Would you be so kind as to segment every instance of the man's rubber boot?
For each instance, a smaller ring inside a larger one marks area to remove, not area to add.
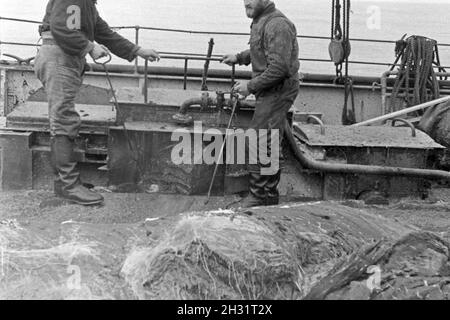
[[[248,196],[239,202],[238,205],[241,208],[248,208],[261,206],[265,206],[266,204],[265,198],[266,196],[264,189],[267,182],[267,176],[264,176],[258,173],[250,172],[249,175],[249,192]]]
[[[77,204],[89,206],[90,205],[97,205],[103,203],[104,199],[101,195],[88,189],[81,184],[79,171],[76,169],[77,163],[74,159],[74,153],[73,149],[75,144],[73,140],[66,136],[56,136],[52,138],[52,159],[54,159],[55,165],[58,175],[58,177],[55,181],[55,194],[58,196]]]
[[[279,170],[276,174],[271,176],[267,176],[267,183],[265,186],[266,200],[266,204],[267,206],[271,206],[278,205],[279,203],[279,193],[278,186],[280,181],[281,175],[281,170]]]

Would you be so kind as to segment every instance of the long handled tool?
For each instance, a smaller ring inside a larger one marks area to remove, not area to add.
[[[107,66],[107,64],[111,61],[112,57],[110,53],[108,51],[105,61],[99,61],[98,59],[94,59],[94,62],[99,65],[102,65],[113,96],[114,102],[114,104],[112,110],[115,111],[119,112],[119,104],[110,76]],[[136,167],[138,171],[142,174],[141,169],[139,163],[139,154],[137,149],[136,151],[133,146],[130,138],[128,132],[125,121],[124,120],[123,126],[123,130],[125,138],[128,144],[129,149],[132,155],[133,160],[136,164]]]
[[[115,111],[115,108],[118,109],[118,102],[110,77],[109,72],[107,68],[107,64],[112,60],[112,57],[110,53],[108,51],[105,61],[99,61],[98,59],[94,59],[94,62],[99,65],[102,65],[104,69],[106,76],[108,82],[114,99],[114,105],[112,110]]]
[[[211,196],[212,189],[214,184],[218,169],[219,168],[220,160],[223,156],[224,151],[227,139],[226,135],[223,143],[218,157],[216,161],[216,164],[211,182],[209,188],[207,200],[206,199],[205,205],[209,203]],[[238,103],[238,95],[235,95],[232,91],[231,94],[231,99],[235,98],[234,103],[233,101],[232,111],[229,122],[228,124],[226,133],[228,132],[231,127],[232,122],[235,114]]]

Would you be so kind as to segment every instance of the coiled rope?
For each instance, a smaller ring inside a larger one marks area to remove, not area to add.
[[[437,43],[435,40],[420,36],[412,36],[404,40],[397,41],[396,50],[397,60],[401,60],[397,76],[388,108],[391,113],[409,107],[440,98],[440,91],[439,84],[433,65],[439,65],[437,49]]]

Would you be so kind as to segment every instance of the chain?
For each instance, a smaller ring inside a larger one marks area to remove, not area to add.
[[[345,24],[344,33],[344,43],[346,51],[345,68],[345,74],[346,78],[348,77],[349,61],[349,56],[348,58],[350,47],[349,39],[350,27],[350,9],[351,3],[350,5],[350,0],[344,0],[344,12],[345,10],[344,17],[344,26]]]
[[[336,64],[336,82],[342,82],[343,78],[343,72],[342,74],[343,65],[341,64]]]

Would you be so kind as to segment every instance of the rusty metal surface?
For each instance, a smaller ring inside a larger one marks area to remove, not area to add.
[[[103,88],[87,84],[82,84],[80,90],[75,99],[75,104],[101,105],[109,105],[112,98],[112,94],[110,90]],[[38,89],[30,91],[27,101],[44,102],[48,102],[47,94],[45,93],[45,89],[42,87]]]
[[[51,163],[51,159],[50,150],[43,150],[32,148],[32,170],[33,174],[32,181],[32,188],[35,190],[49,190],[53,191],[54,183],[54,172]],[[107,171],[99,170],[100,164],[82,162],[78,162],[78,168],[80,169],[81,179],[84,183],[88,183],[100,187],[108,187],[108,175]]]
[[[323,113],[325,123],[334,124],[340,123],[342,102],[344,97],[343,88],[331,86],[329,78],[307,74],[301,86],[301,91],[294,105],[296,110],[309,113]],[[15,108],[17,104],[26,101],[32,92],[42,87],[41,83],[37,80],[31,67],[10,67],[0,66],[0,70],[4,73],[3,81],[8,91],[8,97],[3,96],[3,89],[0,93],[0,114],[4,110],[6,114]],[[381,114],[380,92],[375,86],[373,91],[370,85],[376,80],[365,78],[361,80],[368,88],[355,89],[355,99],[357,103],[357,120],[361,121],[373,118]],[[154,71],[151,67],[149,87],[154,88],[164,88],[183,89],[183,68],[175,68],[171,70],[163,69]],[[120,66],[127,70],[117,70],[111,73],[114,88],[118,89],[128,87],[134,87],[137,93],[135,101],[144,102],[142,91],[137,87],[142,79],[142,74],[134,74],[132,67],[128,70],[126,66]],[[107,85],[103,72],[98,71],[94,72],[87,72],[83,83],[106,89]],[[199,92],[201,82],[199,78],[201,70],[188,76],[188,88],[195,92]],[[210,89],[227,91],[230,87],[230,82],[224,79],[211,79],[209,83]],[[238,73],[236,80],[248,78],[243,76]],[[213,73],[221,70],[209,70]]]
[[[155,122],[138,121],[134,122],[127,122],[126,127],[128,131],[140,131],[151,132],[172,133],[176,130],[186,130],[190,133],[201,134],[205,134],[205,130],[210,128],[201,126],[185,127],[181,127],[175,124],[162,122]],[[224,135],[226,131],[226,128],[214,128],[219,131]],[[113,127],[110,129],[116,129],[118,130],[123,128],[121,127]]]
[[[49,123],[48,118],[48,104],[44,102],[33,102],[29,101],[15,108],[6,118],[6,126],[10,129],[27,129],[31,131],[38,130],[36,131],[48,130]],[[115,124],[116,112],[112,110],[112,106],[77,104],[76,109],[81,116],[82,126],[81,130],[106,132],[108,126],[111,126]]]
[[[168,124],[144,123],[127,123],[127,134],[131,142],[131,151],[122,127],[114,127],[110,128],[108,163],[109,182],[113,185],[136,184],[145,189],[157,185],[160,192],[167,193],[173,193],[193,195],[206,193],[214,170],[214,165],[198,164],[174,164],[172,160],[172,149],[179,143],[171,141],[173,129]],[[223,183],[225,166],[222,164],[214,186],[214,194],[223,194]],[[203,133],[190,131],[192,135],[202,134]],[[194,159],[194,150],[192,150],[191,159]]]
[[[327,147],[325,158],[326,161],[340,161],[343,163],[367,165],[387,166],[409,168],[426,168],[427,164],[427,152],[421,149],[389,148],[378,148],[342,147],[339,146],[335,147]]]
[[[31,147],[32,133],[10,132],[5,131],[0,133],[0,191],[11,190],[23,190],[32,188],[33,175],[32,168],[32,152]]]
[[[144,99],[140,90],[129,88],[118,90],[119,106],[117,116],[117,124],[121,125],[125,122],[145,121],[150,122],[163,122],[169,124],[175,123],[173,115],[179,112],[181,105],[187,100],[201,96],[201,92],[197,91],[189,90],[157,89],[150,89],[148,98],[149,100],[148,104],[144,104]],[[202,121],[203,125],[215,128],[226,126],[229,121],[230,114],[229,110],[222,110],[219,108],[214,107],[203,109],[199,106],[195,106],[189,109],[189,115],[193,117],[194,121]],[[246,110],[240,110],[232,123],[233,127],[248,128],[253,112]],[[216,93],[210,92],[210,97],[215,99]]]
[[[308,144],[311,146],[332,147],[330,146],[373,148],[373,147],[386,148],[424,149],[442,149],[443,147],[437,143],[427,135],[419,130],[416,137],[412,137],[411,129],[402,127],[389,127],[385,126],[373,127],[359,127],[335,126],[325,125],[325,135],[321,134],[320,126],[316,125],[305,125],[299,124],[300,127],[309,138]]]
[[[158,88],[156,89],[148,89],[148,94],[149,104],[161,106],[174,107],[180,107],[183,102],[189,99],[194,98],[201,98],[203,92],[196,90],[186,90],[168,89]],[[117,97],[120,102],[135,103],[140,104],[144,104],[144,98],[142,90],[137,88],[122,88],[117,90]],[[212,99],[216,97],[216,93],[212,91],[208,91],[209,95]]]
[[[387,198],[420,197],[427,194],[427,188],[423,179],[414,178],[378,176],[371,175],[327,174],[324,179],[324,199],[329,200],[358,199],[363,193],[377,191]],[[421,149],[389,148],[370,148],[348,147],[327,147],[326,161],[340,161],[351,164],[387,166],[409,168],[426,168],[427,156],[427,152]]]

